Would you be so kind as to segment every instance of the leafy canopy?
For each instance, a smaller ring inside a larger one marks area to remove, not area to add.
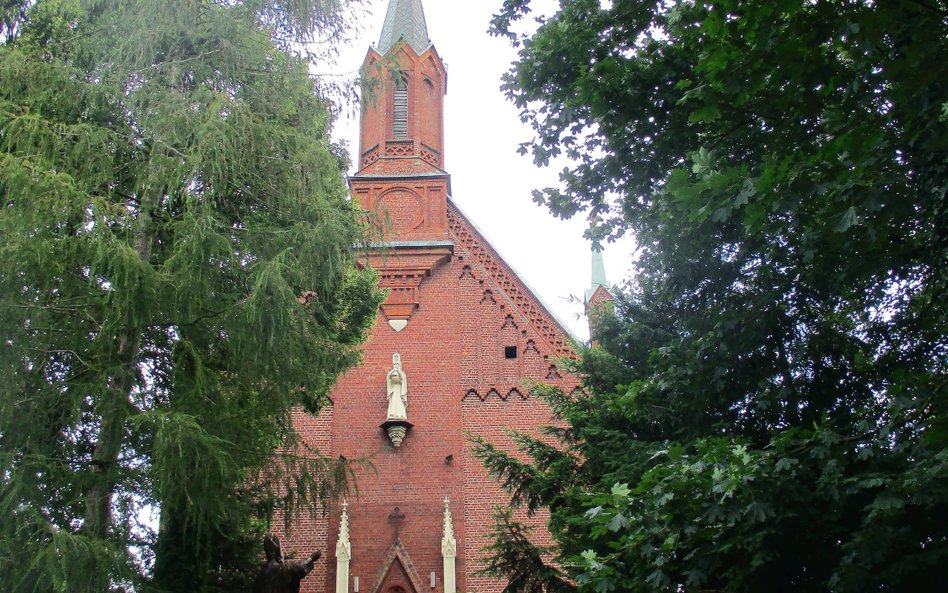
[[[352,249],[363,239],[363,225],[343,182],[345,158],[329,141],[329,100],[307,72],[308,60],[288,51],[307,39],[335,39],[344,32],[345,15],[336,1],[22,0],[0,3],[0,516],[0,581],[5,591],[106,591],[112,586],[197,591],[243,587],[267,520],[275,510],[309,507],[342,486],[346,474],[297,442],[289,421],[292,408],[318,411],[338,373],[352,365],[379,303],[373,273],[355,268]],[[146,514],[160,509],[159,528]]]
[[[942,1],[695,1],[568,0],[530,36],[517,36],[513,28],[530,10],[529,0],[508,0],[494,22],[494,33],[510,36],[522,49],[503,86],[537,136],[522,147],[541,166],[560,154],[572,159],[558,187],[536,192],[536,199],[564,218],[584,211],[592,221],[589,235],[596,241],[631,232],[640,246],[633,282],[620,291],[614,313],[601,313],[592,329],[601,347],[587,350],[580,364],[590,398],[547,393],[565,428],[551,430],[561,450],[522,436],[531,464],[481,442],[481,454],[522,505],[548,506],[565,576],[537,570],[539,587],[510,590],[554,591],[563,586],[596,591],[907,591],[937,587],[948,555],[948,472],[946,406],[948,243],[945,195],[948,188],[948,92],[943,74],[948,58],[948,4]],[[495,541],[493,565],[504,575],[511,558],[530,559],[509,520]]]

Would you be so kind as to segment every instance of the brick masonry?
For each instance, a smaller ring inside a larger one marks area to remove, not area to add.
[[[364,347],[363,363],[342,376],[332,394],[332,405],[316,417],[297,412],[293,420],[304,441],[325,455],[363,462],[356,466],[356,487],[348,501],[351,550],[349,592],[354,592],[355,576],[359,579],[359,593],[443,593],[441,546],[444,499],[449,497],[457,544],[457,592],[499,593],[504,583],[476,575],[495,505],[506,506],[509,499],[473,455],[470,437],[480,435],[511,450],[510,429],[538,435],[538,427],[553,422],[548,407],[530,395],[530,383],[543,382],[574,391],[579,382],[558,366],[557,360],[574,356],[564,329],[450,200],[450,178],[440,168],[443,151],[441,112],[447,75],[433,46],[419,55],[403,41],[390,50],[409,79],[409,139],[391,140],[391,95],[384,83],[376,101],[363,105],[362,170],[349,180],[354,197],[382,223],[377,232],[387,246],[365,254],[363,261],[379,270],[383,286],[392,289]],[[301,555],[323,549],[323,558],[301,587],[304,592],[332,593],[335,589],[335,550],[341,501],[326,516],[296,516],[284,538],[284,549]],[[387,414],[386,374],[397,351],[408,379],[408,419],[413,425],[400,448],[395,449],[380,426]],[[526,521],[542,526],[536,533],[540,543],[549,543],[541,514]],[[365,65],[385,63],[370,49]],[[390,320],[408,321],[400,332],[390,327]],[[396,507],[405,515],[397,524],[389,519]]]

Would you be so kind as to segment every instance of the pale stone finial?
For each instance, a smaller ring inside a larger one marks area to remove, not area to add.
[[[448,497],[444,497],[444,522],[442,544],[444,593],[456,593],[456,566],[457,546],[453,526],[453,521],[450,509],[450,501]]]
[[[339,534],[336,547],[337,564],[335,593],[348,593],[349,572],[351,555],[351,544],[349,538],[348,504],[345,499],[343,502],[340,523]]]
[[[446,496],[444,500],[445,505],[444,509],[443,522],[442,552],[444,557],[456,557],[456,541],[453,526],[453,520],[450,508],[450,500]]]
[[[338,538],[336,548],[336,552],[337,558],[343,558],[347,560],[351,558],[351,547],[349,529],[348,506],[348,502],[344,500],[342,507],[342,511],[340,519],[340,525]]]

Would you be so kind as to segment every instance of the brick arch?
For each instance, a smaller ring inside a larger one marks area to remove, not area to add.
[[[371,589],[371,593],[395,593],[399,590],[404,593],[423,593],[425,589],[407,550],[400,540],[396,540],[390,547],[388,553],[379,570],[375,586]]]

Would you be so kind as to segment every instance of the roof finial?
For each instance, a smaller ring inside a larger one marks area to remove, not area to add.
[[[453,520],[450,508],[450,499],[445,496],[444,501],[443,526],[442,553],[445,558],[456,558],[456,542],[453,524]]]
[[[428,34],[423,8],[421,0],[389,0],[388,7],[377,50],[384,55],[402,38],[419,54],[425,51],[431,44]]]
[[[351,557],[351,547],[349,529],[348,504],[347,500],[344,500],[340,517],[340,525],[336,548],[336,553],[337,559],[341,559],[348,561]]]

